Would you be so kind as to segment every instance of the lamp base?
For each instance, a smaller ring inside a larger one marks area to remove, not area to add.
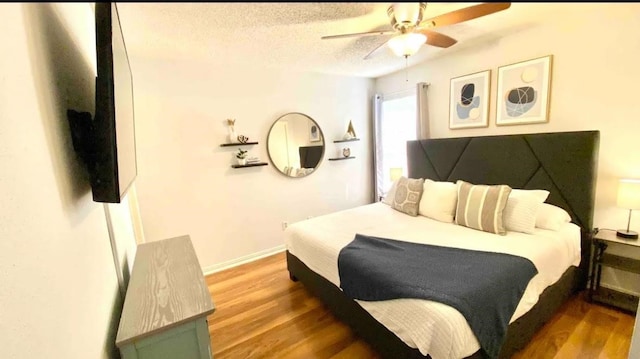
[[[629,239],[638,239],[638,233],[634,231],[622,230],[623,229],[616,231],[617,237],[619,237]]]

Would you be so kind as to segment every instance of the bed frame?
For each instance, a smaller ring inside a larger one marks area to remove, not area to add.
[[[505,342],[500,353],[500,358],[507,358],[527,345],[533,336],[555,313],[564,302],[578,291],[586,288],[591,251],[590,240],[592,234],[598,152],[600,135],[599,131],[566,132],[451,138],[407,141],[408,173],[409,178],[427,178],[437,181],[450,181],[463,180],[476,184],[507,184],[513,188],[534,189],[545,189],[551,192],[546,202],[564,208],[572,216],[572,222],[582,227],[581,266],[569,268],[557,283],[549,287],[542,293],[538,302],[530,311],[509,325]],[[299,259],[287,251],[287,266],[292,280],[300,280],[308,290],[321,299],[336,316],[347,324],[385,358],[426,358],[416,349],[408,346],[332,283],[311,270]],[[468,358],[483,358],[485,354],[480,350]]]

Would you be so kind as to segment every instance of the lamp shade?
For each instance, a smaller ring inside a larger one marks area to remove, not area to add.
[[[419,33],[403,33],[405,34],[398,35],[392,38],[388,41],[388,45],[395,55],[400,56],[410,56],[416,53],[426,41],[427,37],[423,34]]]
[[[636,210],[640,209],[640,179],[621,179],[619,183],[617,199],[617,206],[627,209],[632,209]]]
[[[392,182],[393,182],[402,177],[403,173],[403,169],[401,168],[390,168],[390,178]]]

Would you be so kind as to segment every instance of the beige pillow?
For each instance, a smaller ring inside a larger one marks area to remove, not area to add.
[[[507,185],[474,185],[464,181],[459,180],[456,182],[458,189],[458,199],[456,211],[455,223],[461,225],[471,228],[483,231],[502,235],[506,235],[506,230],[503,224],[503,212],[512,189]]]
[[[413,179],[402,177],[398,181],[395,190],[392,207],[397,210],[416,217],[418,214],[418,206],[422,195],[424,179]]]
[[[434,181],[430,179],[425,179],[423,187],[423,193],[419,205],[419,209],[418,213],[423,216],[440,221],[449,223],[453,223],[456,210],[457,198],[457,187],[455,183],[443,181]]]

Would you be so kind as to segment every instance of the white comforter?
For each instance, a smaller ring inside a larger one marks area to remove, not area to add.
[[[412,242],[512,254],[531,259],[539,272],[530,282],[512,318],[511,323],[527,312],[537,301],[543,290],[557,281],[570,265],[578,266],[580,261],[580,230],[577,225],[568,223],[559,231],[537,229],[535,234],[509,232],[505,237],[448,223],[439,222],[422,216],[414,217],[394,210],[385,204],[378,202],[298,222],[289,226],[285,232],[285,243],[288,250],[315,272],[327,279],[339,288],[340,284],[337,261],[340,250],[354,239],[355,233]],[[377,302],[357,301],[364,309],[412,348],[418,348],[423,355],[429,354],[435,359],[456,359],[466,357],[480,349],[480,345],[462,314],[452,307],[437,302],[419,299],[397,299]]]

